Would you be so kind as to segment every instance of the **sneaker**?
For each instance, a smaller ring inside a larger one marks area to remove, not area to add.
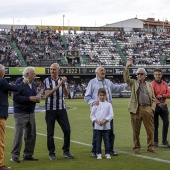
[[[111,154],[109,155],[114,156],[118,156],[118,154],[113,151],[109,153]]]
[[[158,147],[158,143],[156,141],[154,144],[155,149],[156,148]]]
[[[56,158],[55,154],[51,154],[50,156],[49,154],[49,158],[52,162],[52,160],[56,160]]]
[[[74,159],[74,158],[73,154],[72,156],[70,152],[65,152],[64,151],[63,156],[69,159]]]
[[[96,153],[92,153],[92,157],[97,157]]]
[[[11,170],[11,167],[8,167],[4,165],[2,166],[0,166],[0,170]]]
[[[102,155],[101,154],[97,154],[97,159],[102,159]]]
[[[111,158],[110,154],[107,154],[105,155],[106,159],[111,159]]]
[[[162,143],[162,146],[167,148],[170,147],[169,142],[167,141],[164,143]]]
[[[20,163],[20,160],[17,158],[11,158],[10,161],[16,163]]]

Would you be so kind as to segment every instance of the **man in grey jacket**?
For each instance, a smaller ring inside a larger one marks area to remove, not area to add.
[[[96,73],[96,77],[91,80],[90,81],[88,84],[84,99],[90,106],[90,110],[93,105],[99,105],[99,101],[97,96],[99,88],[105,88],[106,90],[106,101],[107,101],[112,104],[112,93],[115,92],[120,92],[126,88],[127,86],[127,84],[115,84],[111,81],[110,80],[105,78],[105,76],[106,72],[104,68],[100,66],[101,67],[96,68],[95,73]],[[114,152],[114,139],[115,137],[113,127],[113,118],[111,121],[111,128],[109,131],[109,135],[110,155],[114,156],[118,156],[118,154]],[[92,152],[92,156],[95,157],[96,157],[96,135],[94,131],[93,130]]]

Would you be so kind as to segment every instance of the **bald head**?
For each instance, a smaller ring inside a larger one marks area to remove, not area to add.
[[[56,80],[57,78],[58,80],[58,76],[60,69],[59,64],[57,63],[53,63],[50,67],[50,73],[52,78]]]
[[[0,78],[3,78],[5,74],[5,68],[1,63],[0,65]]]
[[[50,68],[53,67],[60,69],[60,67],[58,63],[53,63],[50,67]]]
[[[4,70],[5,67],[1,64],[0,65],[0,71]]]

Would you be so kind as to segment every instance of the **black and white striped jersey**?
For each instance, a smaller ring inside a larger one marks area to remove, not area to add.
[[[46,99],[45,106],[46,110],[57,110],[66,109],[65,99],[64,98],[63,88],[61,85],[58,90],[53,93],[53,95],[47,98]],[[62,79],[60,78],[59,77],[57,81],[56,79],[56,81],[51,78],[53,77],[49,77],[45,79],[44,82],[44,89],[47,90],[51,90],[55,88],[59,83]]]

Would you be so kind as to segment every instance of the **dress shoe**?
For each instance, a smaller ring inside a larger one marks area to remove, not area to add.
[[[148,149],[147,152],[148,153],[156,154],[155,150]]]
[[[115,152],[113,151],[108,153],[112,156],[117,156],[119,155]]]
[[[11,167],[8,167],[4,165],[2,166],[0,166],[0,170],[11,170]]]
[[[37,158],[29,157],[25,157],[24,156],[23,161],[38,161],[38,159]]]

